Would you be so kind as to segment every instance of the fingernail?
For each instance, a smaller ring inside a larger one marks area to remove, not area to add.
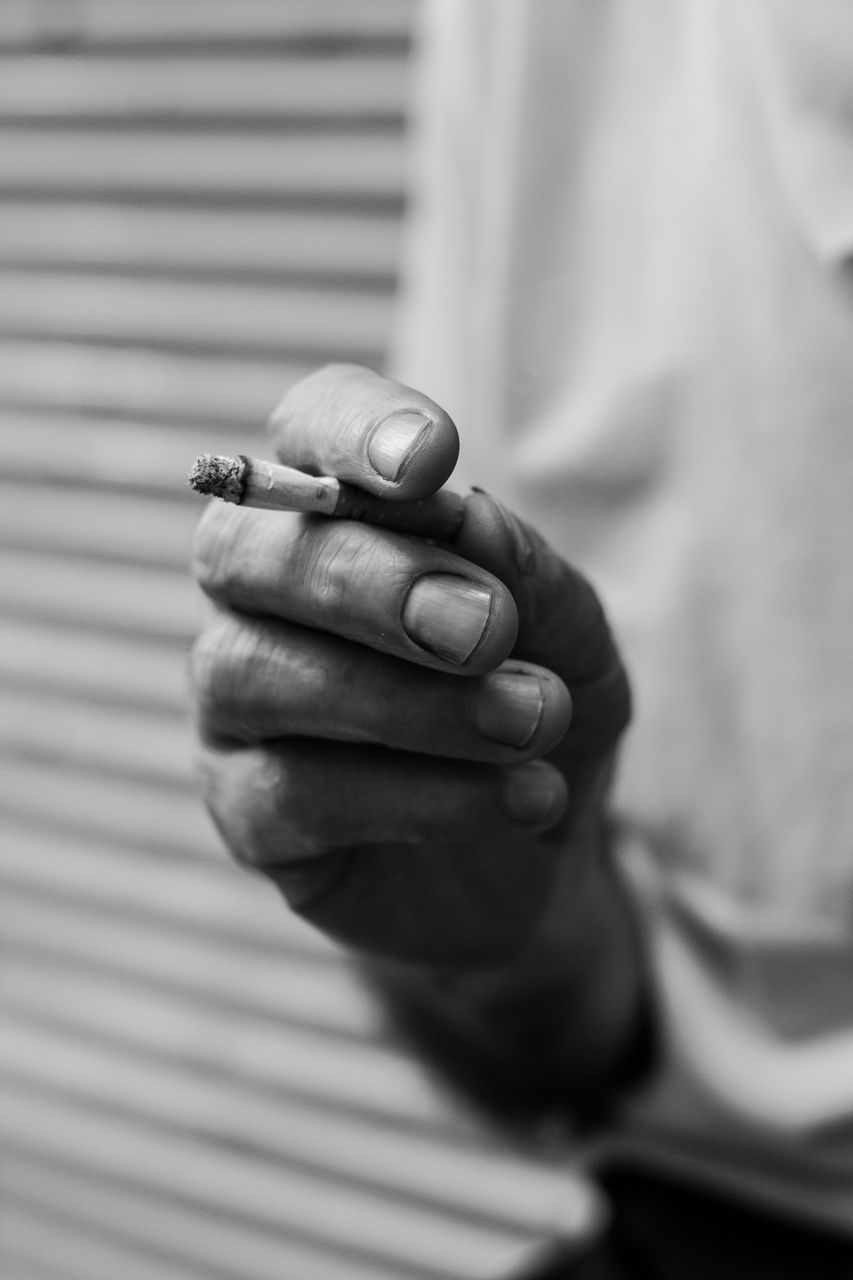
[[[485,678],[474,708],[474,716],[477,727],[482,734],[494,741],[519,748],[526,746],[535,734],[541,719],[544,703],[540,682],[533,676],[497,671]]]
[[[422,435],[431,424],[425,416],[413,411],[392,414],[376,427],[368,442],[367,451],[371,465],[385,479],[391,481],[398,479],[411,455],[415,450]]]
[[[513,768],[507,772],[504,779],[502,797],[506,811],[513,820],[533,824],[551,823],[558,817],[564,802],[564,793],[554,769],[542,761],[534,761]]]
[[[459,664],[465,662],[477,646],[486,628],[491,608],[491,592],[455,575],[434,573],[417,579],[407,596],[402,615],[402,623],[411,639],[440,658]]]

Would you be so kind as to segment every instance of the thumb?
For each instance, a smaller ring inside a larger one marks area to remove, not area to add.
[[[572,721],[566,745],[574,754],[597,755],[612,748],[630,720],[630,691],[625,670],[599,597],[585,577],[561,557],[544,538],[488,494],[476,490],[465,499],[465,518],[453,550],[497,576],[510,590],[516,603],[520,620],[514,657],[549,668],[565,682],[572,696]]]

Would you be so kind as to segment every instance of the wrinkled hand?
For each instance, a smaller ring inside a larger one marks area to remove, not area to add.
[[[200,521],[195,552],[196,577],[216,607],[213,620],[197,642],[193,660],[203,794],[233,857],[273,878],[294,909],[338,940],[379,956],[453,966],[508,959],[534,932],[546,909],[558,865],[583,878],[590,844],[577,836],[599,812],[614,747],[629,716],[626,678],[597,599],[587,582],[494,499],[476,491],[466,499],[463,528],[451,547],[348,521],[242,509],[213,501]],[[423,395],[355,366],[328,366],[294,386],[271,419],[276,453],[282,461],[316,473],[332,473],[385,499],[413,499],[430,495],[450,477],[458,452],[457,432],[446,414]]]

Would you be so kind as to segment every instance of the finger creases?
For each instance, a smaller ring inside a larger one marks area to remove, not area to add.
[[[378,747],[296,739],[260,747],[203,750],[202,791],[218,822],[227,830],[228,845],[245,861],[260,867],[312,857],[366,841],[432,845],[446,842],[492,842],[513,829],[545,831],[557,824],[567,808],[567,789],[563,777],[551,764],[538,760],[511,766],[494,766],[411,755]]]
[[[571,716],[571,699],[560,679],[543,669],[509,659],[493,672],[463,680],[385,655],[337,637],[290,624],[226,613],[201,635],[193,651],[192,670],[199,731],[208,742],[254,743],[292,737],[381,745],[414,753],[484,762],[511,763],[548,754],[564,738]]]
[[[197,542],[196,571],[203,590],[219,603],[248,614],[273,617],[331,633],[423,665],[475,674],[493,669],[511,653],[517,633],[517,612],[511,592],[494,575],[438,546],[344,520],[301,518],[233,507],[205,524],[204,537]]]
[[[319,473],[331,474],[376,494],[404,500],[420,499],[438,490],[454,469],[459,449],[458,433],[451,419],[435,402],[417,391],[359,365],[333,364],[322,367],[294,385],[275,409],[268,424],[277,455],[285,463]]]
[[[236,858],[273,878],[294,908],[342,942],[383,954],[453,962],[519,943],[543,907],[560,844],[549,836],[566,808],[565,783],[554,768],[539,761],[506,768],[442,762],[374,748],[295,742],[276,747],[205,753],[200,774],[211,813]]]

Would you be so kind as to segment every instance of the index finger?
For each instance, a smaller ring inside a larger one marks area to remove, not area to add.
[[[395,500],[414,500],[429,496],[443,485],[455,467],[459,449],[458,433],[452,420],[434,401],[414,390],[362,366],[334,363],[323,367],[295,384],[275,409],[268,424],[279,460],[317,474],[331,474],[376,495]]]

